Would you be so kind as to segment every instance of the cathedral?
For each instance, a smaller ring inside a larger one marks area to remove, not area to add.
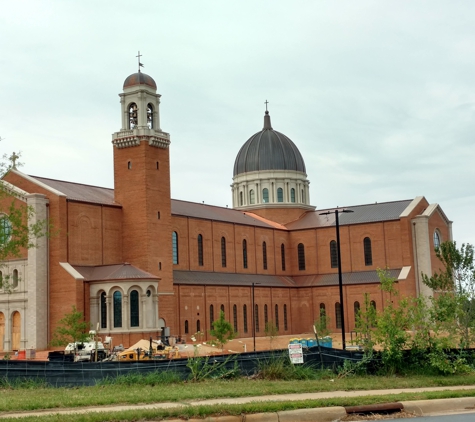
[[[382,310],[387,299],[380,289],[377,268],[385,268],[396,280],[401,295],[430,295],[431,291],[422,283],[421,273],[430,275],[440,266],[433,249],[441,242],[452,238],[451,223],[437,203],[429,203],[424,196],[390,202],[320,210],[311,205],[305,161],[295,143],[287,136],[274,129],[269,112],[265,111],[262,128],[243,144],[235,159],[232,184],[232,209],[172,199],[170,192],[170,134],[160,128],[160,96],[153,78],[139,71],[126,78],[120,96],[120,129],[112,135],[114,189],[24,174],[14,167],[3,177],[2,184],[18,204],[27,204],[33,210],[32,221],[45,219],[51,222],[55,233],[38,239],[38,245],[2,263],[0,277],[12,279],[9,290],[0,285],[0,351],[47,349],[60,320],[75,306],[102,338],[111,336],[115,344],[131,345],[141,338],[157,337],[163,333],[187,339],[199,331],[208,339],[210,329],[222,310],[240,337],[263,336],[265,324],[272,321],[280,335],[311,332],[313,323],[324,309],[329,318],[330,331],[341,332],[341,306],[344,310],[344,331],[349,332],[355,328],[355,316],[368,292],[375,310]],[[8,224],[8,200],[0,200],[0,220],[5,228]],[[339,286],[339,268],[341,272],[342,297]],[[9,241],[5,231],[0,241]]]

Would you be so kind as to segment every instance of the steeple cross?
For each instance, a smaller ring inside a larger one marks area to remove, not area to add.
[[[140,57],[142,57],[142,54],[141,56],[140,51],[138,51],[138,55],[136,56],[138,59],[138,72],[140,72],[140,67],[144,67],[144,66],[140,61]]]
[[[267,100],[265,101],[266,109],[266,113],[268,110],[267,106],[269,102]]]
[[[12,164],[11,163],[11,168],[16,169],[16,162],[20,157],[14,151],[9,159],[10,160]]]

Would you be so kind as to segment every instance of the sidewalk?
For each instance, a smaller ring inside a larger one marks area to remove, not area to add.
[[[453,387],[439,387],[396,389],[355,391],[343,391],[274,395],[234,398],[224,398],[184,402],[168,402],[138,405],[98,406],[99,407],[46,410],[6,413],[0,414],[0,418],[20,418],[28,416],[65,415],[72,414],[85,414],[93,412],[114,412],[137,409],[167,409],[220,404],[242,404],[254,402],[269,402],[310,400],[341,397],[377,396],[381,395],[451,390],[472,390],[475,386],[455,386]],[[347,416],[346,408],[337,406],[326,408],[315,408],[269,413],[264,413],[234,416],[226,416],[207,418],[206,421],[223,422],[265,422],[322,421],[335,421]],[[475,412],[475,396],[466,398],[425,400],[421,401],[407,401],[399,402],[406,412],[421,416],[444,413],[463,413]],[[181,420],[173,420],[173,422],[184,422]]]

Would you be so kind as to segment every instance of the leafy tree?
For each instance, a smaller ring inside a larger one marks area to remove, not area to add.
[[[326,313],[325,309],[321,307],[319,316],[316,321],[315,319],[314,325],[316,333],[316,335],[320,338],[326,337],[330,335],[329,325],[330,323],[330,318]]]
[[[58,326],[53,334],[53,338],[51,342],[51,346],[63,346],[72,343],[81,343],[89,340],[89,335],[90,323],[85,321],[83,313],[77,310],[73,304],[71,313],[65,314],[63,318],[59,322]]]
[[[222,350],[224,349],[224,345],[229,341],[235,338],[236,334],[230,322],[225,319],[225,314],[221,309],[219,318],[213,323],[213,329],[210,330],[210,334],[215,337],[217,342]]]
[[[270,346],[271,351],[273,348],[273,341],[277,338],[279,330],[273,321],[268,321],[265,325],[264,334],[269,338]]]
[[[445,241],[435,251],[437,257],[443,266],[442,270],[435,272],[432,276],[422,275],[425,284],[434,290],[435,294],[432,299],[434,318],[438,325],[448,333],[454,333],[458,336],[460,348],[468,348],[475,341],[475,276],[474,247],[470,244],[464,244],[458,249],[455,241]]]

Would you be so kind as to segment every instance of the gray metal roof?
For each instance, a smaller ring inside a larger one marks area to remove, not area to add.
[[[178,215],[197,218],[208,219],[218,221],[228,222],[238,224],[249,225],[268,228],[273,228],[275,227],[255,218],[243,212],[228,208],[208,205],[197,203],[178,200],[172,200],[171,206],[173,215]]]
[[[395,220],[399,219],[402,213],[413,200],[402,200],[399,201],[361,205],[345,207],[340,207],[339,210],[351,210],[354,212],[348,213],[339,213],[339,225],[346,225],[375,222]],[[308,212],[299,219],[286,225],[289,230],[295,230],[311,228],[335,226],[335,208],[332,209],[324,209]],[[325,212],[331,212],[327,215],[320,215]]]
[[[177,270],[173,272],[174,284],[187,285],[215,285],[250,286],[255,283],[262,287],[291,287],[296,285],[291,278],[271,275],[254,275],[230,273],[202,272],[198,271],[179,271]]]
[[[305,276],[295,276],[293,279],[298,287],[308,287],[331,286],[339,285],[339,280],[337,272],[332,274],[311,275]],[[342,273],[342,285],[352,285],[367,284],[380,283],[378,275],[376,271],[365,271],[361,272]],[[401,271],[401,267],[397,269],[392,269],[388,270],[389,276],[393,278],[397,279]]]
[[[241,148],[237,155],[234,166],[234,176],[248,172],[267,170],[291,170],[306,173],[305,163],[301,154],[297,147],[288,137],[281,133],[272,129],[270,122],[270,117],[266,111],[263,130],[251,136]]]
[[[141,280],[160,280],[160,278],[150,273],[144,271],[128,263],[109,265],[97,266],[73,266],[73,268],[81,274],[86,281],[97,281],[120,280],[130,280],[134,279]]]
[[[112,205],[120,205],[114,202],[114,190],[109,188],[100,187],[76,183],[40,177],[32,176],[31,177],[44,184],[54,189],[63,193],[68,199],[80,201]]]

